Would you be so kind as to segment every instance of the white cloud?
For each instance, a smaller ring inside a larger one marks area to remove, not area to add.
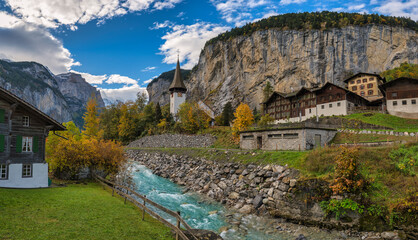
[[[154,4],[154,8],[158,10],[160,10],[166,8],[172,8],[177,4],[183,1],[181,0],[164,0],[166,1],[157,2]]]
[[[169,27],[174,25],[175,24],[168,20],[164,21],[163,23],[155,22],[153,23],[153,27],[150,27],[151,30],[159,29]]]
[[[162,1],[152,0],[79,0],[77,1],[71,0],[4,0],[6,4],[11,10],[14,16],[21,19],[26,22],[49,28],[56,28],[62,25],[68,26],[73,31],[77,29],[76,24],[84,24],[93,20],[98,20],[98,23],[101,23],[107,19],[117,16],[125,15],[129,12],[149,10],[153,9],[158,10],[166,8],[172,8],[183,0],[166,0]]]
[[[382,5],[373,9],[373,10],[385,15],[409,17],[415,21],[417,21],[418,19],[418,1],[416,0],[403,1],[397,0],[388,0],[381,4]]]
[[[142,72],[146,72],[151,71],[156,69],[158,67],[153,66],[149,66],[149,67],[144,68],[146,69],[141,70]]]
[[[281,0],[280,3],[282,5],[297,4],[298,4],[306,2],[306,0]]]
[[[348,11],[356,11],[364,9],[364,7],[367,5],[363,4],[359,4],[357,5],[352,5],[348,6]]]
[[[135,80],[131,78],[124,76],[122,76],[118,74],[113,74],[109,76],[109,77],[106,81],[107,84],[115,84],[113,83],[120,84],[127,84],[125,85],[133,84],[137,84],[138,82],[138,80]]]
[[[270,2],[267,0],[210,0],[216,8],[221,14],[223,19],[229,23],[233,23],[237,26],[241,26],[248,22],[252,22],[253,18],[251,12],[250,14],[251,9],[256,8],[267,5]]]
[[[65,48],[63,46],[62,42],[57,39],[48,32],[42,29],[22,26],[11,28],[0,28],[0,53],[6,58],[15,61],[34,61],[42,64],[48,67],[55,74],[66,72],[73,66],[81,65],[79,63],[74,61],[69,51]]]
[[[201,50],[204,46],[206,41],[212,38],[229,29],[228,27],[218,25],[209,23],[199,22],[192,25],[178,25],[171,27],[171,31],[168,32],[161,38],[166,41],[161,45],[159,49],[161,54],[165,55],[163,62],[170,64],[176,63],[177,59],[177,50],[181,51],[180,52],[180,62],[186,61],[186,63],[181,67],[186,68],[191,68],[198,62],[199,56]]]
[[[122,88],[116,89],[99,89],[101,93],[102,96],[107,104],[117,102],[115,101],[120,101],[125,102],[130,100],[133,101],[136,99],[138,91],[147,94],[146,88],[145,87],[141,87],[137,84],[134,84],[130,86],[123,86]]]
[[[70,72],[73,72],[79,74],[90,84],[103,84],[104,81],[108,78],[106,74],[102,75],[91,75],[93,74],[78,72],[73,70]]]

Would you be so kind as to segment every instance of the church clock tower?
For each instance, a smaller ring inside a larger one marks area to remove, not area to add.
[[[169,88],[170,94],[170,112],[174,118],[176,120],[178,120],[176,116],[180,105],[186,100],[186,95],[187,89],[184,84],[181,75],[180,65],[178,59],[174,77],[174,78]]]

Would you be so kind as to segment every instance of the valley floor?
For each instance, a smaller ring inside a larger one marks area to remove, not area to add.
[[[173,239],[170,230],[149,215],[145,215],[145,221],[141,221],[142,211],[138,210],[134,205],[129,203],[125,204],[121,197],[112,197],[111,193],[95,183],[86,184],[70,184],[65,187],[57,187],[42,189],[0,189],[0,240],[19,239],[141,239]]]

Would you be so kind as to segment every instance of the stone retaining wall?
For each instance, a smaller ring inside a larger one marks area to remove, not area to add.
[[[206,134],[208,135],[196,135],[174,134],[164,134],[160,135],[146,136],[139,139],[130,143],[127,147],[151,148],[185,148],[204,147],[208,147],[214,144],[215,139],[212,135]]]
[[[260,166],[251,164],[247,165],[236,163],[223,163],[185,156],[170,155],[158,152],[149,152],[142,150],[128,150],[128,157],[150,168],[155,174],[168,179],[191,190],[204,194],[243,214],[253,213],[260,214],[269,214],[273,216],[287,219],[294,222],[336,228],[348,228],[358,225],[359,216],[350,215],[350,220],[346,222],[337,221],[333,218],[327,218],[317,202],[312,200],[324,197],[328,184],[319,180],[300,180],[298,171],[284,166],[274,165]]]

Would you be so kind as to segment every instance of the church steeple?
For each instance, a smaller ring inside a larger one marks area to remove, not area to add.
[[[183,82],[181,74],[179,59],[178,58],[174,78],[169,88],[169,91],[172,92],[186,92],[187,90],[187,89]]]

